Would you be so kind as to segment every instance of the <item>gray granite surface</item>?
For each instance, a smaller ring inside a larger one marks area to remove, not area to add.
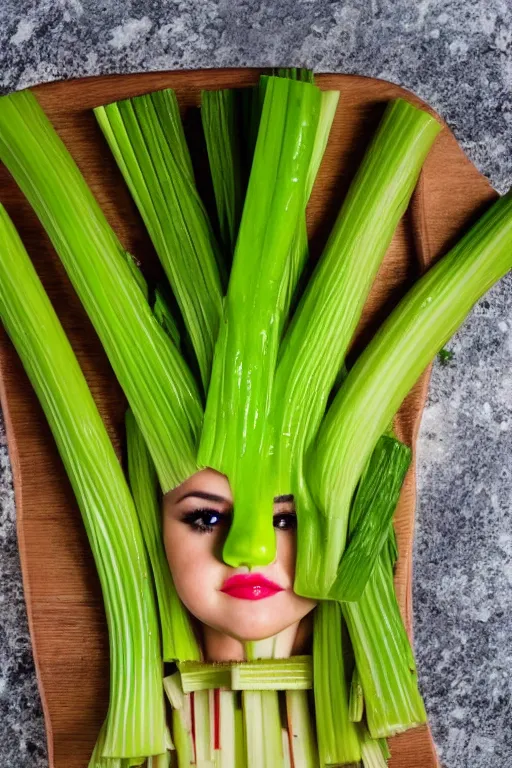
[[[319,71],[351,72],[389,79],[409,88],[431,103],[447,120],[471,158],[501,192],[507,190],[512,177],[512,26],[509,0],[420,0],[311,1],[195,0],[2,0],[0,4],[0,88],[7,91],[50,80],[103,73],[223,66],[307,65]],[[414,587],[416,644],[421,683],[442,762],[446,768],[512,768],[512,530],[510,512],[512,489],[512,280],[508,277],[484,299],[449,345],[456,355],[449,365],[436,364],[419,443],[419,502]],[[25,616],[14,528],[14,509],[10,469],[2,427],[0,443],[0,768],[43,768],[46,764],[44,734]]]

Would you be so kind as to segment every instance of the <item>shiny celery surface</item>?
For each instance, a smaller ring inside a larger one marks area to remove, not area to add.
[[[342,614],[339,604],[331,601],[320,602],[315,610],[314,617],[313,647],[315,716],[320,765],[342,765],[348,763],[357,763],[361,757],[359,742],[356,726],[349,718],[349,689],[347,684],[342,637]]]
[[[31,92],[23,91],[0,98],[0,156],[31,204],[48,234],[101,340],[119,382],[124,391],[150,451],[164,492],[177,485],[196,471],[196,445],[202,417],[201,403],[196,383],[180,355],[152,314],[140,281],[135,277],[130,255],[125,252],[103,214],[79,170]]]
[[[218,265],[221,259],[209,220],[196,188],[190,157],[184,134],[176,96],[172,90],[163,90],[95,108],[96,117],[141,214],[174,293],[197,358],[203,386],[207,389],[222,308],[222,289]]]
[[[188,613],[178,595],[172,579],[164,549],[161,518],[162,514],[158,496],[158,484],[155,469],[140,430],[131,411],[128,411],[125,417],[129,481],[147,552],[149,556],[158,603],[162,644],[162,653],[164,661],[199,660],[201,656],[199,647],[191,625]]]
[[[299,219],[304,216],[307,178],[317,126],[320,103],[320,91],[310,84],[278,78],[268,78],[255,153],[236,247],[222,323],[217,344],[198,458],[199,465],[212,467],[229,477],[234,499],[234,515],[223,551],[223,559],[231,566],[268,564],[275,558],[275,534],[272,521],[272,499],[269,494],[273,462],[269,454],[271,432],[269,423],[270,403],[279,340],[280,316],[280,299],[289,251]]]
[[[415,662],[396,598],[393,581],[393,560],[390,546],[385,546],[359,602],[342,603],[343,614],[348,627],[356,665],[364,696],[365,714],[371,736],[376,739],[390,736],[426,722],[425,708],[418,688]]]
[[[110,654],[110,701],[102,748],[104,755],[116,757],[162,753],[165,749],[164,733],[165,729],[157,616],[152,591],[147,578],[148,563],[133,501],[114,450],[79,365],[57,317],[10,219],[0,205],[0,313],[1,319],[18,353],[47,419],[79,506],[101,583],[109,632]]]
[[[418,280],[384,322],[349,372],[345,382],[336,396],[322,424],[310,454],[307,475],[316,505],[322,512],[320,524],[327,545],[316,563],[303,562],[302,578],[325,589],[333,582],[344,547],[351,499],[365,465],[380,435],[385,431],[405,397],[428,364],[462,323],[474,304],[495,283],[512,268],[512,195],[510,191],[492,206],[454,247]]]
[[[330,597],[339,601],[357,601],[361,596],[388,536],[389,527],[397,505],[404,479],[411,461],[411,452],[409,448],[392,437],[384,435],[380,437],[360,480],[350,513],[348,546],[343,555],[336,579],[330,591]]]

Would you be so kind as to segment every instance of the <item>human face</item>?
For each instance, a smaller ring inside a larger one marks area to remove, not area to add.
[[[222,550],[232,516],[232,497],[229,482],[225,476],[211,469],[204,469],[165,495],[163,509],[164,543],[171,572],[179,597],[190,612],[200,621],[216,631],[241,641],[259,640],[272,637],[298,622],[316,606],[314,601],[296,595],[293,590],[296,549],[296,520],[292,496],[274,499],[274,526],[276,533],[276,558],[271,564],[253,569],[244,566],[233,569],[222,561]]]

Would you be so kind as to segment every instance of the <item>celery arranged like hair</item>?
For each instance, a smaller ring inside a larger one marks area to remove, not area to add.
[[[46,230],[101,340],[119,382],[125,393],[152,456],[163,492],[177,485],[196,471],[196,447],[202,419],[202,408],[197,385],[178,351],[153,316],[140,282],[134,274],[135,267],[130,256],[123,249],[76,165],[31,92],[23,91],[0,98],[0,156],[31,204]]]
[[[209,220],[196,188],[191,161],[183,130],[177,101],[174,92],[168,89],[97,107],[94,112],[141,214],[174,293],[197,358],[203,386],[207,391],[213,355],[222,309],[222,291],[219,267],[221,260]]]
[[[321,510],[320,525],[326,545],[321,558],[301,563],[301,589],[311,587],[314,594],[320,585],[322,593],[331,587],[344,549],[351,498],[366,463],[380,435],[385,431],[407,394],[422,372],[461,324],[476,301],[496,282],[512,268],[512,196],[510,192],[493,204],[461,240],[422,277],[415,284],[388,317],[354,364],[324,419],[307,459],[307,475],[317,508]]]
[[[280,296],[287,267],[287,259],[299,219],[304,216],[307,178],[317,126],[321,94],[314,85],[279,78],[268,78],[261,121],[214,361],[198,457],[199,465],[212,467],[229,477],[234,499],[234,514],[223,552],[224,561],[232,566],[268,564],[275,557],[275,535],[272,523],[270,440],[269,414],[280,327]]]
[[[78,363],[51,304],[5,209],[0,206],[0,317],[19,355],[48,421],[80,508],[101,583],[109,631],[110,651],[110,701],[102,748],[103,755],[110,757],[126,757],[163,753],[165,749],[165,727],[158,623],[151,585],[147,578],[148,563],[134,505],[114,450]]]
[[[161,511],[158,496],[158,487],[155,469],[140,430],[131,411],[128,411],[125,417],[129,481],[135,505],[151,566],[159,610],[162,644],[162,653],[164,661],[199,660],[201,656],[198,644],[193,631],[188,614],[176,591],[165,554],[162,535]]]

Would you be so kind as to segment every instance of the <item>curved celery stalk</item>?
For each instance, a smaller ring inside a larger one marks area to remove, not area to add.
[[[351,508],[349,522],[349,542],[341,560],[335,581],[329,593],[330,597],[339,601],[356,601],[360,598],[388,536],[389,527],[397,505],[404,479],[411,461],[411,450],[394,438],[383,435],[378,441],[362,476]]]
[[[207,391],[215,342],[217,337],[222,308],[222,290],[218,267],[220,256],[206,212],[197,191],[176,97],[172,90],[163,90],[95,108],[94,112],[144,221],[177,300],[186,327],[197,357],[203,385]]]
[[[311,84],[269,77],[252,169],[231,274],[224,314],[216,350],[198,458],[200,465],[209,466],[227,475],[233,488],[234,516],[223,552],[224,561],[233,566],[267,564],[275,557],[275,534],[272,523],[272,500],[270,496],[272,464],[268,451],[270,440],[269,410],[279,337],[279,299],[291,244],[299,219],[304,213],[307,176],[318,119],[320,92]]]
[[[351,722],[359,722],[362,720],[364,708],[364,697],[359,674],[356,666],[354,666],[350,687],[349,708],[349,718]]]
[[[322,766],[350,763],[358,763],[361,757],[359,741],[355,724],[349,720],[349,692],[345,676],[345,668],[342,643],[342,613],[339,605],[334,602],[327,601],[319,603],[314,614],[313,651],[315,714],[320,763]]]
[[[274,393],[275,448],[277,459],[277,482],[275,494],[297,493],[304,456],[317,431],[326,408],[327,400],[342,364],[376,273],[385,254],[397,225],[409,201],[425,158],[441,126],[430,115],[400,99],[390,103],[346,197],[320,262],[310,281],[280,348]],[[299,576],[303,566],[299,558],[297,571]],[[297,507],[299,518],[302,511]],[[315,586],[309,579],[311,589]]]
[[[313,583],[332,584],[344,549],[348,514],[352,496],[365,465],[379,437],[386,429],[403,400],[424,369],[461,324],[474,304],[489,288],[512,268],[512,196],[510,192],[492,206],[450,252],[418,280],[386,320],[353,366],[323,421],[309,458],[307,476],[316,503],[322,513],[321,526],[327,546],[322,553],[322,561],[305,575]]]
[[[164,661],[183,660],[200,660],[200,651],[192,629],[188,614],[176,591],[170,572],[165,553],[162,537],[161,510],[158,501],[158,490],[156,473],[139,428],[131,411],[127,411],[125,422],[126,428],[129,481],[151,566],[157,597],[159,612],[162,642],[162,653]]]
[[[115,757],[155,754],[165,751],[165,728],[157,616],[151,587],[147,578],[147,559],[134,505],[117,458],[84,377],[59,321],[9,217],[0,205],[0,317],[19,355],[48,421],[80,508],[101,583],[109,631],[110,651],[110,704],[104,736],[103,755]]]
[[[356,665],[363,690],[366,717],[372,738],[388,737],[426,722],[425,708],[418,688],[415,662],[401,617],[394,589],[392,560],[385,549],[359,601],[342,603],[343,614],[347,624],[354,653]]]
[[[196,471],[195,446],[202,418],[202,408],[196,384],[181,357],[153,316],[140,285],[129,263],[130,257],[123,250],[76,165],[40,107],[32,92],[24,91],[1,97],[0,102],[0,156],[31,204],[46,230],[101,340],[118,380],[126,395],[153,459],[164,492],[177,485]]]
[[[214,191],[221,238],[225,252],[229,257],[229,261],[234,250],[243,206],[243,196],[238,126],[237,123],[239,91],[234,89],[201,91],[201,115]]]

